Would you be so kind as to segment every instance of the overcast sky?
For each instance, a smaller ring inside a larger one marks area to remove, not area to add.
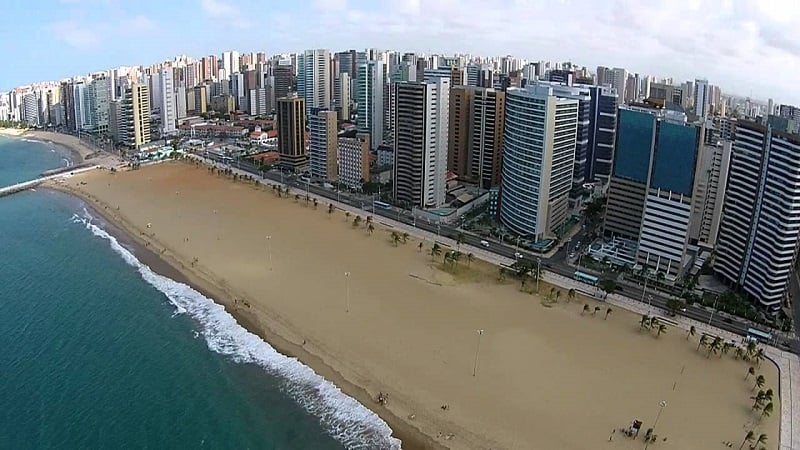
[[[31,82],[55,79],[123,65],[150,64],[184,54],[196,57],[229,49],[275,53],[292,52],[310,48],[327,48],[333,51],[371,47],[403,51],[511,55],[532,60],[570,61],[587,66],[594,72],[597,65],[624,67],[631,71],[682,80],[704,77],[727,92],[800,105],[800,89],[796,84],[800,70],[800,0],[337,0],[295,1],[230,0],[3,0],[4,11],[0,19],[0,49],[4,57],[0,72],[0,91]]]

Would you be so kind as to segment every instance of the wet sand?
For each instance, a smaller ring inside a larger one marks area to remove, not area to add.
[[[208,169],[183,163],[165,163],[126,173],[93,172],[67,180],[67,186],[132,237],[182,273],[193,284],[235,312],[241,323],[286,353],[294,355],[383,417],[404,441],[404,448],[432,448],[434,443],[451,448],[543,448],[582,449],[603,446],[622,449],[641,448],[645,443],[615,433],[613,442],[608,441],[611,431],[625,426],[634,418],[644,421],[643,430],[652,426],[662,400],[667,402],[657,425],[658,447],[681,449],[727,448],[721,442],[731,441],[737,449],[748,429],[769,435],[768,448],[777,448],[779,420],[777,393],[774,416],[761,420],[751,411],[752,379],[744,380],[748,365],[728,355],[719,357],[696,351],[697,336],[687,340],[684,332],[670,327],[662,337],[639,329],[639,316],[616,308],[605,320],[605,304],[597,315],[582,313],[584,303],[594,309],[595,301],[581,298],[567,304],[565,291],[559,303],[546,308],[537,296],[520,292],[517,281],[498,282],[496,269],[480,262],[461,262],[457,269],[442,270],[441,255],[433,264],[428,242],[420,253],[415,239],[393,246],[387,229],[379,225],[372,235],[339,211],[329,215],[326,203],[315,208],[302,199],[278,198],[271,190],[209,174]],[[766,361],[756,370],[767,378],[766,387],[777,391],[777,370]],[[385,407],[375,401],[379,392],[390,393]],[[478,329],[483,329],[478,350]]]

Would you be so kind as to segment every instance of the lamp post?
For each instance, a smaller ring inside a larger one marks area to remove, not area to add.
[[[717,303],[719,299],[719,295],[718,294],[715,298],[715,300],[712,311],[709,318],[708,324],[710,327],[713,317],[715,310],[716,312]]]
[[[537,256],[537,275],[536,284],[537,294],[539,291],[539,283],[541,276],[541,258]]]
[[[483,328],[479,330],[477,330],[478,335],[478,339],[476,349],[474,364],[473,369],[473,377],[475,377],[477,372],[478,359],[479,355],[480,346],[481,338],[484,332]]]
[[[645,281],[644,286],[642,294],[641,301],[643,304],[646,293],[648,278],[647,273],[647,269],[645,268],[643,272],[643,277],[644,275]]]
[[[656,427],[661,414],[663,410],[667,405],[666,401],[661,401],[659,404],[659,410],[653,426],[652,429],[652,433],[655,434]],[[645,450],[649,447],[649,441],[650,440],[646,441]]]
[[[267,241],[267,245],[269,262],[269,270],[272,271],[273,269],[273,261],[271,247],[271,235],[267,235],[266,237]]]
[[[653,297],[652,295],[648,295],[648,316],[651,312],[651,304]]]
[[[350,294],[350,285],[349,280],[351,272],[347,271],[345,273],[344,271],[345,281],[346,292],[345,305],[345,312],[349,314]]]

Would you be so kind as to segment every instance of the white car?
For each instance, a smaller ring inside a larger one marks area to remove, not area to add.
[[[480,243],[481,245],[485,247],[489,247],[490,246],[489,242],[485,240],[481,240]]]
[[[515,258],[519,259],[523,257],[523,255],[521,253],[517,252],[515,254]]]

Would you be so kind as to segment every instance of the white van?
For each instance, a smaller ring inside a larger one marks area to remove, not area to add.
[[[485,240],[481,240],[480,243],[481,245],[485,247],[489,247],[490,246],[489,242]]]

